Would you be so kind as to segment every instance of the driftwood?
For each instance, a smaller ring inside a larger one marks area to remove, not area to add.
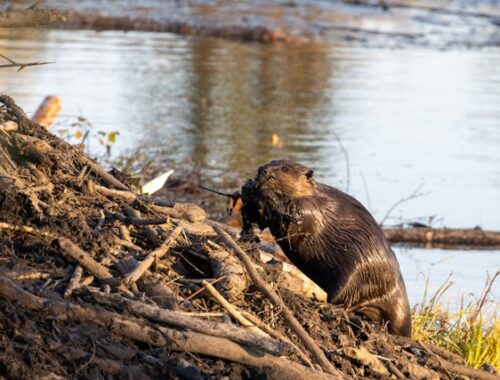
[[[384,228],[383,230],[386,237],[390,242],[397,243],[414,243],[428,245],[468,246],[485,247],[500,247],[500,232],[494,231],[487,231],[479,229],[453,229],[413,228]]]

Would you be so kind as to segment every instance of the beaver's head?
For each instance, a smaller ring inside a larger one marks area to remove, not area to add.
[[[260,167],[256,179],[256,183],[258,183],[261,191],[268,193],[278,194],[293,200],[305,196],[312,195],[314,188],[313,171],[310,169],[296,162],[289,160],[277,160]]]

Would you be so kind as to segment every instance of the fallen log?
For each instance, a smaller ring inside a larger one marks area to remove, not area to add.
[[[500,232],[494,231],[489,231],[478,229],[449,229],[445,228],[441,229],[427,228],[383,228],[384,234],[389,241],[393,243],[414,243],[428,245],[470,246],[494,248],[492,247],[500,247]]]

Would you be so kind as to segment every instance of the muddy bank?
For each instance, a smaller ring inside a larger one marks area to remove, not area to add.
[[[188,1],[184,2],[149,0],[145,2],[116,1],[98,2],[90,0],[63,3],[50,0],[43,3],[48,7],[68,12],[68,21],[65,28],[87,28],[101,30],[136,30],[214,36],[253,41],[319,42],[382,47],[423,46],[437,48],[498,46],[500,42],[500,5],[489,1],[469,2],[461,0],[432,2],[424,0],[414,1],[285,1],[275,1],[263,3],[259,1],[236,2],[224,1]]]
[[[0,101],[0,206],[2,210],[0,217],[0,301],[2,308],[0,367],[6,378],[31,378],[43,376],[85,378],[156,378],[164,376],[189,379],[248,378],[407,378],[456,379],[463,375],[494,380],[494,374],[463,367],[461,358],[432,346],[387,334],[381,327],[319,301],[320,291],[310,293],[284,283],[284,268],[261,258],[260,250],[266,249],[268,256],[277,250],[272,243],[262,246],[238,242],[237,231],[210,221],[203,210],[196,206],[140,196],[128,188],[133,185],[115,171],[116,177],[106,172],[79,151],[30,121],[9,97],[1,96]],[[319,357],[304,337],[305,333],[319,349]],[[290,314],[302,328],[290,323]],[[286,277],[296,284],[299,277]]]

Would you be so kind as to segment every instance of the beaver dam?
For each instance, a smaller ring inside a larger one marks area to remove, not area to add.
[[[495,374],[466,367],[459,356],[429,344],[387,334],[384,328],[322,301],[324,294],[293,267],[274,256],[278,250],[273,243],[240,243],[238,230],[210,220],[199,206],[143,196],[133,191],[127,179],[118,172],[108,173],[80,151],[30,121],[10,97],[0,95],[0,253],[1,257],[0,298],[1,309],[0,372],[7,378],[135,378],[214,379],[223,378],[320,379],[347,378],[456,379],[460,378],[499,379]]]

